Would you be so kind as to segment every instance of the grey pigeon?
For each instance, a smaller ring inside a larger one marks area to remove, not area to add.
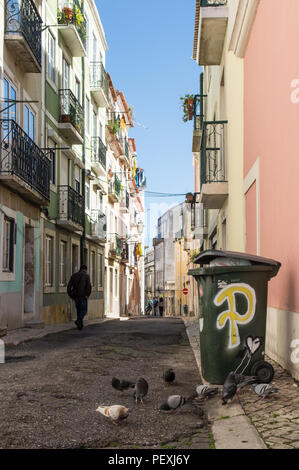
[[[232,400],[237,391],[237,386],[235,374],[234,372],[230,372],[227,377],[224,383],[222,393],[222,404],[225,405],[230,398]]]
[[[246,376],[239,374],[235,373],[235,379],[237,386],[237,392],[246,386],[257,383],[258,379],[256,376]]]
[[[146,380],[142,377],[138,379],[135,386],[134,397],[134,398],[137,405],[139,399],[142,404],[143,404],[143,398],[147,395],[148,391],[148,384]]]
[[[186,403],[186,398],[180,395],[172,395],[168,397],[167,400],[160,405],[159,410],[172,412],[178,409]]]
[[[175,374],[173,369],[171,368],[164,372],[163,377],[164,381],[169,385],[173,383],[175,379]]]
[[[218,387],[213,387],[205,385],[197,385],[196,388],[196,392],[199,397],[205,398],[209,398],[215,395],[217,395],[218,391]]]
[[[130,388],[134,388],[135,387],[135,383],[129,381],[123,380],[120,381],[118,378],[113,377],[112,380],[112,387],[121,392]]]
[[[253,385],[253,389],[257,395],[258,395],[263,398],[264,398],[273,393],[277,393],[278,391],[278,389],[273,387],[268,384],[264,383],[261,383]]]

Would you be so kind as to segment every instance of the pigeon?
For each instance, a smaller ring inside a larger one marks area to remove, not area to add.
[[[237,386],[237,393],[241,389],[248,385],[255,384],[257,383],[258,379],[256,376],[246,376],[239,374],[235,373],[235,379]]]
[[[232,400],[237,391],[237,386],[235,374],[234,372],[230,372],[227,377],[224,383],[222,393],[222,404],[225,405],[230,398],[232,402]]]
[[[121,405],[117,405],[107,406],[102,405],[97,408],[96,411],[111,419],[113,424],[118,424],[123,420],[127,418],[129,413],[129,409]]]
[[[160,405],[159,410],[164,411],[172,412],[179,409],[181,407],[187,402],[186,398],[180,395],[172,395],[168,397],[167,400]]]
[[[133,388],[135,387],[135,383],[129,381],[123,380],[120,381],[120,380],[114,377],[112,379],[112,387],[121,392],[122,394],[123,390],[127,390],[129,388]]]
[[[205,385],[197,385],[196,388],[196,392],[199,397],[204,398],[209,398],[215,395],[217,395],[218,391],[218,387],[213,387]]]
[[[138,379],[135,386],[134,397],[134,398],[137,405],[139,399],[142,404],[143,404],[143,398],[147,395],[148,391],[148,384],[146,380],[142,377]]]
[[[263,383],[258,383],[253,385],[253,389],[257,395],[258,395],[264,399],[264,398],[273,393],[277,393],[278,391],[278,389],[270,386],[269,384]]]
[[[175,379],[175,373],[173,369],[171,368],[164,372],[163,377],[164,380],[167,385],[172,385]]]

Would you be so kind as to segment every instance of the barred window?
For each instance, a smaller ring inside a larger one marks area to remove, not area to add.
[[[14,242],[15,224],[14,219],[9,218],[5,216],[4,218],[3,231],[3,247],[2,270],[4,272],[14,272]]]

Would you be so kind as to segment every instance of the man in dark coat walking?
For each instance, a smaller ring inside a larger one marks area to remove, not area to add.
[[[87,265],[82,265],[79,272],[74,273],[71,277],[67,287],[67,292],[70,298],[72,298],[75,302],[77,313],[77,319],[75,323],[78,329],[82,331],[83,325],[83,317],[87,314],[88,302],[88,298],[91,293],[91,288],[90,277],[87,271]]]

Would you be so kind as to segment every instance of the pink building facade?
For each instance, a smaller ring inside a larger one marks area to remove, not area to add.
[[[246,217],[246,251],[281,261],[282,266],[277,276],[269,284],[267,327],[267,345],[266,352],[291,372],[299,380],[299,218],[298,214],[299,192],[299,55],[298,51],[299,37],[298,19],[299,15],[299,0],[260,0],[244,57],[244,193]]]

